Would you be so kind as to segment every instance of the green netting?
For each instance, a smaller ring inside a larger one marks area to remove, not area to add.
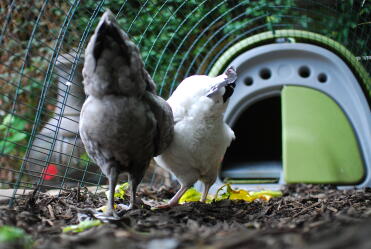
[[[307,31],[308,40],[315,41],[317,34],[335,41],[359,59],[357,63],[352,59],[348,61],[358,69],[360,64],[366,69],[366,73],[360,71],[360,77],[365,78],[370,69],[370,27],[369,18],[371,10],[369,1],[333,1],[255,0],[109,0],[104,1],[90,0],[9,0],[0,2],[0,183],[0,187],[14,189],[7,197],[11,199],[24,192],[18,190],[40,187],[63,189],[67,186],[98,186],[106,181],[98,168],[90,162],[83,149],[77,130],[79,112],[84,98],[81,83],[81,70],[85,46],[101,15],[106,8],[110,8],[117,18],[120,25],[130,36],[140,49],[146,67],[158,86],[158,93],[167,98],[181,80],[187,76],[198,73],[208,74],[212,68],[225,52],[236,44],[249,38],[267,32],[274,35],[280,34],[281,30],[298,30]]]

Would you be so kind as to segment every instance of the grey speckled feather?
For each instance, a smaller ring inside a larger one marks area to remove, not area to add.
[[[123,172],[127,172],[132,186],[131,209],[135,201],[135,194],[137,186],[140,182],[153,156],[160,154],[171,142],[173,135],[173,117],[171,109],[167,102],[155,94],[155,85],[143,65],[138,49],[135,44],[130,41],[127,34],[123,31],[119,27],[110,11],[106,11],[102,17],[85,51],[85,62],[83,71],[84,81],[84,89],[88,97],[84,104],[81,112],[79,128],[81,137],[89,156],[95,160],[105,175],[109,178],[110,190],[107,215],[113,215],[113,194],[118,175]]]

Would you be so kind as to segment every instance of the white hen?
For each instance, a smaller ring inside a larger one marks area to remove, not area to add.
[[[173,173],[177,178],[181,186],[180,190],[176,194],[167,204],[160,207],[169,207],[177,204],[180,198],[197,180],[201,180],[205,186],[201,200],[205,202],[210,186],[215,182],[218,172],[218,170],[227,148],[235,137],[234,133],[228,125],[223,121],[223,115],[228,104],[228,99],[233,93],[237,76],[235,70],[231,67],[223,74],[217,77],[211,77],[203,75],[196,75],[189,77],[182,81],[172,95],[167,101],[173,110],[174,120],[175,123],[173,140],[168,148],[159,156],[155,157],[155,161],[162,167],[167,169]]]

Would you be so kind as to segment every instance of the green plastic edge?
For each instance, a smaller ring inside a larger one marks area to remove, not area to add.
[[[282,91],[283,152],[283,160],[284,178],[287,183],[322,183],[345,184],[355,184],[360,182],[365,175],[362,157],[360,153],[358,144],[353,129],[344,113],[334,100],[320,91],[305,87],[297,86],[285,86]]]
[[[222,182],[232,184],[273,184],[278,183],[278,180],[280,179],[226,179]]]
[[[288,37],[296,39],[302,39],[306,42],[310,41],[314,44],[327,47],[333,52],[344,59],[346,63],[350,66],[359,78],[364,87],[367,92],[369,99],[371,96],[371,80],[368,73],[363,66],[351,52],[345,47],[339,43],[325,36],[312,32],[301,30],[284,30],[275,30],[274,33],[270,31],[265,32],[252,36],[240,41],[228,49],[217,60],[210,71],[209,76],[215,77],[221,73],[234,58],[251,48],[255,47],[260,44],[269,43],[272,39]]]

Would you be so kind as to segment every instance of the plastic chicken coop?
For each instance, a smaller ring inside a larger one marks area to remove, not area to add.
[[[225,117],[226,121],[232,126],[236,135],[236,140],[228,151],[220,173],[220,179],[239,184],[257,183],[261,184],[284,183],[327,183],[345,185],[371,186],[371,119],[369,102],[370,98],[370,79],[367,72],[347,49],[338,43],[321,35],[295,30],[277,30],[274,34],[270,32],[259,34],[241,41],[225,52],[217,61],[211,71],[210,75],[217,75],[226,62],[236,67],[239,76],[235,94],[231,98]],[[271,39],[272,43],[252,47],[246,51],[246,47]]]
[[[101,0],[97,1],[63,0],[52,1],[46,0],[0,1],[0,201],[12,202],[16,196],[36,188],[62,190],[72,186],[99,186],[105,183],[105,178],[97,166],[92,163],[85,152],[78,134],[78,125],[81,106],[84,100],[81,72],[85,47],[102,13],[109,7],[115,15],[119,24],[139,47],[146,68],[156,83],[159,94],[166,99],[185,77],[195,74],[218,75],[230,65],[236,66],[238,74],[237,86],[224,118],[235,131],[237,138],[226,153],[216,185],[226,182],[259,185],[299,182],[332,184],[363,187],[371,185],[371,176],[370,53],[370,29],[369,19],[371,8],[369,1],[239,0],[161,0]],[[153,182],[159,175],[149,169],[146,181]]]

